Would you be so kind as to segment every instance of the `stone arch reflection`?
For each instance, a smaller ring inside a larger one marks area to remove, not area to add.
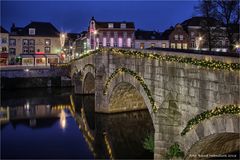
[[[83,93],[86,94],[94,94],[95,92],[95,80],[94,75],[90,72],[88,72],[85,77],[84,79],[83,88]]]

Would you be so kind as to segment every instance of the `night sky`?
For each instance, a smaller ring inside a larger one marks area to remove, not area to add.
[[[44,1],[1,1],[1,25],[9,31],[13,22],[19,27],[24,27],[32,21],[37,21],[50,22],[56,26],[59,31],[78,33],[87,29],[88,23],[93,15],[97,21],[134,21],[136,29],[153,30],[163,31],[172,25],[174,25],[197,14],[193,7],[198,4],[198,0],[190,1],[113,1],[115,0],[109,1]]]

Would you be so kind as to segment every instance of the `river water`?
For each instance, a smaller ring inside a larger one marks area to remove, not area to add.
[[[153,153],[143,148],[144,139],[150,134],[154,132],[149,112],[147,111],[141,111],[117,114],[100,114],[94,112],[94,95],[86,96],[74,95],[71,88],[51,88],[38,89],[25,89],[2,91],[1,94],[0,120],[1,124],[1,159],[52,159],[50,158],[59,159],[153,159]]]

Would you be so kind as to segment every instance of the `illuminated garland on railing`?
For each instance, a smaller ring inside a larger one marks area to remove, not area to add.
[[[198,59],[190,57],[179,56],[171,55],[164,55],[149,53],[143,53],[139,51],[132,51],[120,49],[113,48],[109,50],[111,51],[115,54],[126,55],[131,56],[135,56],[139,58],[147,58],[159,60],[163,61],[176,62],[188,64],[190,64],[203,67],[214,69],[218,69],[235,70],[240,70],[240,63],[225,63],[220,61],[212,60]]]
[[[95,66],[92,64],[86,64],[83,68],[84,71],[87,67],[90,67],[94,69],[95,71]]]
[[[164,55],[149,53],[144,53],[140,51],[136,51],[120,49],[113,48],[107,49],[109,48],[103,48],[101,49],[95,50],[83,55],[75,60],[78,60],[83,58],[94,54],[101,53],[104,51],[109,51],[113,53],[114,54],[122,55],[133,56],[140,58],[145,58],[154,59],[162,61],[175,62],[181,63],[190,64],[194,65],[211,69],[224,69],[232,71],[239,70],[240,70],[240,63],[229,63],[213,60],[198,59],[190,57],[184,56],[168,55]]]
[[[199,114],[195,117],[188,121],[187,126],[185,127],[181,133],[181,137],[182,136],[184,135],[193,128],[193,126],[197,125],[203,121],[212,117],[217,116],[218,116],[226,114],[240,114],[240,105],[224,105],[224,106],[220,108],[216,107],[215,109],[206,111],[200,114]]]
[[[103,94],[106,95],[107,93],[108,87],[110,83],[117,75],[118,74],[122,72],[130,74],[132,76],[140,83],[148,97],[152,106],[153,112],[156,113],[158,109],[158,108],[155,103],[154,98],[152,96],[150,91],[148,87],[145,83],[142,77],[141,77],[135,72],[129,69],[122,67],[124,68],[119,68],[114,71],[107,80],[104,87]]]

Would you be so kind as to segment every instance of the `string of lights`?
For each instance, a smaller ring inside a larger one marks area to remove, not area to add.
[[[189,131],[195,126],[203,121],[207,119],[209,119],[213,117],[228,114],[240,114],[240,105],[232,104],[228,105],[225,105],[219,108],[220,107],[216,107],[216,108],[212,110],[208,110],[200,114],[199,114],[193,118],[188,121],[186,126],[181,133],[181,136],[185,135],[185,134]]]
[[[107,91],[111,81],[119,74],[122,73],[126,73],[131,75],[132,76],[140,83],[144,90],[147,95],[152,107],[154,113],[156,113],[158,109],[158,108],[155,103],[154,99],[148,87],[144,81],[142,77],[141,77],[135,72],[129,69],[122,67],[123,68],[119,68],[114,71],[106,81],[104,87],[103,94],[106,95],[107,93]]]

